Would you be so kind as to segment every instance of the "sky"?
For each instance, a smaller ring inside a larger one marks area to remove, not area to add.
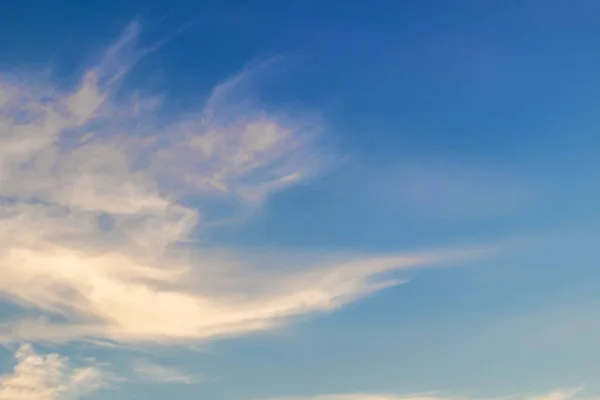
[[[594,0],[458,1],[258,1],[11,0],[0,2],[0,400],[197,400],[600,400],[600,291],[600,185],[600,134],[600,48],[600,3]]]

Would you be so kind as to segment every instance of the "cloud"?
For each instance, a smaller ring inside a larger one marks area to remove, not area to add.
[[[121,82],[147,50],[136,47],[140,27],[134,24],[108,49],[97,65],[87,70],[80,82],[68,91],[59,88],[47,79],[0,74],[0,243],[0,294],[23,307],[21,315],[0,325],[0,339],[33,341],[108,340],[127,342],[203,340],[276,328],[293,317],[333,310],[366,295],[401,282],[388,276],[393,270],[446,262],[463,256],[480,255],[477,251],[379,255],[305,255],[298,257],[280,252],[259,254],[233,249],[209,249],[201,244],[188,245],[197,229],[204,229],[212,208],[203,206],[206,199],[235,200],[251,208],[260,206],[270,194],[313,176],[323,161],[316,139],[321,130],[318,122],[308,118],[293,118],[260,105],[242,83],[254,77],[249,70],[216,87],[205,106],[193,107],[184,115],[160,117],[160,98],[123,95]]]
[[[478,399],[482,400],[486,398],[467,396],[450,396],[441,394],[436,391],[431,393],[418,393],[405,395],[388,393],[346,393],[330,394],[311,396],[283,397],[275,397],[269,399],[271,400],[473,400]],[[498,397],[492,398],[498,400],[554,400],[587,399],[593,399],[593,397],[583,396],[583,388],[570,388],[568,389],[558,389],[545,393],[536,393],[516,394],[508,396]]]
[[[164,383],[193,384],[201,381],[201,378],[187,373],[176,368],[152,363],[146,360],[138,360],[135,364],[133,370],[136,375],[139,379],[145,380],[153,382]]]
[[[35,352],[31,345],[25,344],[16,351],[15,356],[17,363],[10,374],[0,376],[0,400],[51,400],[74,399],[83,397],[102,388],[107,385],[106,377],[99,367],[93,366],[75,368],[71,366],[68,359],[55,353],[41,355]]]

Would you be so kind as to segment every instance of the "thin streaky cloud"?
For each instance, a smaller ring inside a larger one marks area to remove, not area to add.
[[[145,360],[137,360],[133,367],[133,371],[137,378],[143,380],[153,382],[169,384],[184,384],[188,385],[200,382],[203,380],[201,377],[193,375],[172,366],[168,366],[155,363]]]
[[[337,393],[307,396],[277,397],[271,397],[267,400],[592,400],[597,398],[585,395],[584,387],[577,387],[573,388],[558,388],[545,393],[527,393],[513,394],[500,397],[485,397],[454,395],[449,395],[438,392],[403,394],[377,392],[369,393]]]

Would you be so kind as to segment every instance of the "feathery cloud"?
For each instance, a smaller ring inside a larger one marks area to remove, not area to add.
[[[63,341],[78,339],[107,339],[117,341],[191,341],[272,329],[294,316],[333,310],[370,293],[401,282],[382,275],[396,269],[436,263],[479,252],[336,257],[312,255],[301,269],[285,264],[267,272],[265,259],[233,249],[215,250],[184,245],[203,224],[211,210],[201,208],[198,198],[235,198],[253,208],[262,204],[269,194],[313,176],[322,161],[315,139],[320,130],[319,124],[306,118],[295,119],[263,108],[239,87],[253,75],[247,71],[216,87],[204,107],[192,107],[186,116],[157,120],[159,100],[115,94],[137,60],[150,50],[137,48],[140,26],[134,24],[108,49],[97,65],[89,69],[75,88],[65,91],[46,81],[0,74],[0,293],[23,308],[23,315],[0,325],[0,340]],[[289,255],[274,253],[275,260],[290,259]]]

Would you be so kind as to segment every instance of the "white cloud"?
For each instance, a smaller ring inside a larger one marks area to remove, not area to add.
[[[133,370],[136,375],[139,379],[150,381],[152,382],[165,383],[194,384],[201,381],[201,378],[187,373],[177,368],[153,363],[146,360],[138,360],[135,364]]]
[[[318,169],[320,157],[314,139],[320,129],[315,122],[267,112],[237,88],[252,75],[248,71],[217,87],[205,107],[192,108],[186,117],[157,121],[155,109],[161,102],[134,96],[119,101],[114,94],[122,78],[145,51],[135,47],[140,26],[132,25],[72,91],[62,91],[50,83],[0,74],[0,285],[0,293],[24,307],[25,314],[0,326],[1,340],[40,340],[107,339],[117,341],[190,341],[275,328],[291,317],[335,309],[362,296],[400,282],[381,275],[393,270],[452,260],[458,253],[437,253],[405,255],[322,257],[315,255],[294,261],[305,265],[283,264],[291,256],[275,252],[270,260],[233,249],[221,250],[184,246],[196,229],[201,229],[209,210],[193,207],[189,196],[226,198],[234,196],[252,206],[260,205],[269,194],[309,177]],[[281,263],[267,272],[268,264]]]
[[[96,366],[92,366],[77,368],[71,366],[68,359],[55,353],[43,355],[37,354],[31,345],[26,344],[21,346],[15,354],[17,362],[10,374],[0,376],[0,400],[63,400],[83,397],[106,386],[105,374]]]

